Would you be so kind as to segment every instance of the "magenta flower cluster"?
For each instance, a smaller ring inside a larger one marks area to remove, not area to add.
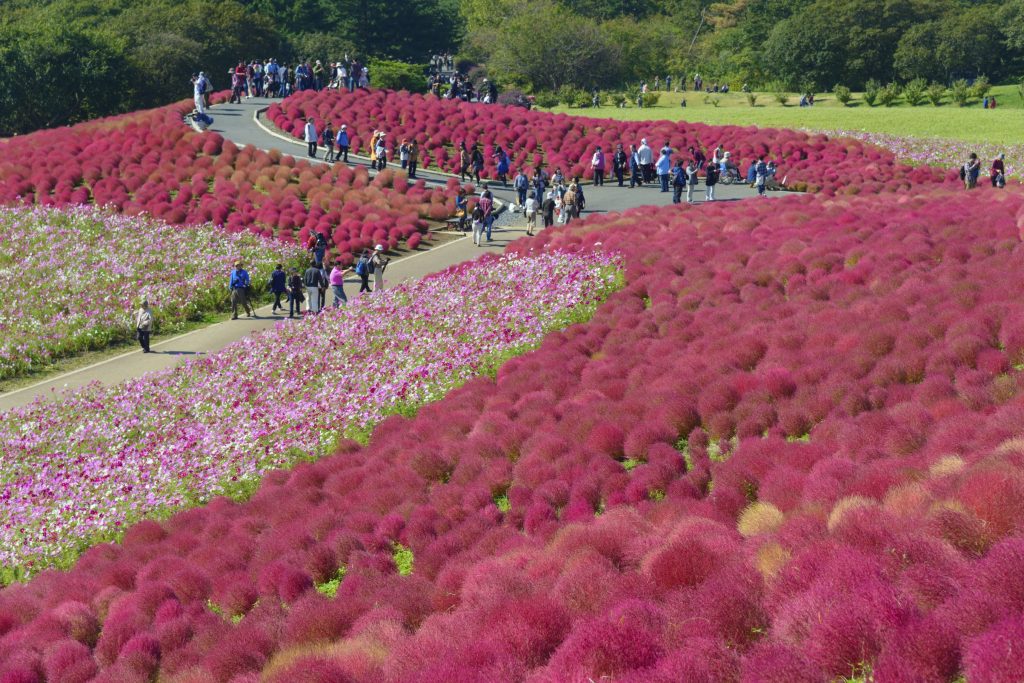
[[[367,446],[342,439],[334,456],[267,475],[257,493],[243,505],[218,497],[209,505],[128,529],[122,544],[94,546],[68,573],[46,572],[0,592],[0,673],[6,680],[199,681],[644,681],[822,682],[870,673],[878,681],[1015,681],[1020,677],[1016,650],[1024,633],[1024,474],[1022,246],[1024,198],[1010,191],[832,198],[793,196],[774,201],[637,211],[588,220],[512,246],[515,254],[605,251],[624,255],[627,281],[588,321],[549,335],[537,350],[504,363],[494,378],[476,378],[410,418],[393,416],[379,424]],[[249,405],[226,396],[220,409],[243,421]]]
[[[265,471],[329,454],[340,433],[362,433],[391,413],[407,412],[444,394],[509,356],[537,343],[546,333],[576,319],[584,319],[619,282],[614,258],[602,253],[484,259],[384,293],[356,298],[350,305],[296,322],[280,322],[273,330],[243,339],[214,354],[110,387],[94,385],[56,400],[8,411],[0,427],[4,456],[0,463],[0,563],[14,576],[69,562],[85,541],[114,538],[130,522],[205,502],[213,496],[253,485]]]
[[[460,145],[481,144],[487,177],[496,178],[495,150],[499,145],[511,156],[513,172],[543,164],[550,170],[560,168],[570,176],[592,177],[591,158],[599,145],[610,159],[617,143],[627,149],[645,138],[655,151],[667,144],[682,156],[690,146],[699,146],[709,155],[720,144],[743,169],[760,154],[780,163],[780,177],[792,189],[827,193],[900,191],[915,187],[952,182],[956,174],[945,169],[903,166],[889,151],[851,139],[832,140],[826,136],[786,130],[664,121],[632,122],[574,117],[507,107],[466,103],[386,90],[356,91],[304,91],[270,107],[267,117],[281,129],[301,139],[306,117],[347,124],[354,152],[366,154],[373,130],[385,129],[389,151],[405,138],[418,140],[422,153],[422,165],[458,173]]]
[[[184,125],[181,118],[190,105],[182,103],[157,109],[113,117],[0,141],[0,203],[31,203],[46,206],[85,204],[103,205],[127,214],[145,213],[174,224],[214,224],[235,232],[248,230],[287,241],[304,242],[312,229],[323,231],[341,256],[383,243],[390,248],[427,229],[426,218],[444,219],[454,211],[453,193],[426,189],[422,182],[409,183],[405,177],[385,172],[371,181],[366,170],[343,166],[310,165],[274,150],[264,152],[251,147],[240,148],[213,132],[200,134]]]
[[[198,226],[184,233],[177,227],[158,220],[117,215],[90,207],[46,208],[0,208],[0,265],[0,291],[7,293],[0,300],[0,378],[15,376],[39,367],[55,358],[105,346],[112,341],[128,339],[133,329],[130,318],[143,297],[152,304],[158,328],[165,331],[202,313],[223,307],[227,300],[226,278],[235,260],[242,259],[256,282],[265,283],[275,263],[296,263],[306,255],[302,249],[247,233],[229,234],[212,226]]]

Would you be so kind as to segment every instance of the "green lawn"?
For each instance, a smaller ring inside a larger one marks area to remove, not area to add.
[[[998,107],[994,110],[983,110],[979,102],[963,108],[947,103],[937,107],[929,103],[911,107],[903,103],[890,107],[865,105],[859,92],[847,107],[838,103],[830,93],[817,96],[815,107],[798,107],[799,96],[792,96],[786,106],[779,104],[771,93],[759,93],[755,108],[750,106],[745,94],[741,92],[707,96],[703,93],[662,93],[658,106],[640,109],[633,105],[621,109],[609,105],[596,108],[571,108],[560,106],[550,110],[579,116],[604,117],[627,120],[684,120],[720,125],[752,125],[793,129],[850,130],[886,133],[905,136],[954,139],[967,142],[1018,143],[1024,140],[1024,107],[1015,85],[993,87],[992,93],[996,96]],[[687,103],[685,109],[679,105],[684,97]],[[718,98],[718,106],[713,105],[712,98]]]

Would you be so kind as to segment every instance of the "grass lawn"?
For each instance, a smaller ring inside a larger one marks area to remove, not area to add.
[[[660,103],[655,107],[639,109],[633,104],[621,109],[609,105],[596,108],[569,108],[561,105],[549,111],[585,116],[629,120],[684,120],[719,125],[748,125],[795,129],[864,131],[916,137],[938,138],[999,144],[1018,143],[1024,139],[1024,105],[1014,85],[993,87],[998,107],[994,110],[983,110],[979,102],[963,108],[947,102],[937,108],[929,103],[912,107],[903,103],[890,107],[879,106],[869,107],[858,92],[847,106],[840,105],[830,93],[817,95],[815,107],[798,107],[799,96],[791,96],[786,106],[779,104],[771,93],[759,93],[755,108],[750,106],[744,93],[738,92],[721,95],[688,92],[682,93],[661,92]],[[684,97],[687,103],[685,109],[679,105]],[[711,98],[718,98],[718,107],[712,103]]]

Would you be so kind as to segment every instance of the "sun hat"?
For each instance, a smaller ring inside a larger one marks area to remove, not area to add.
[[[340,128],[343,130],[347,129],[347,126],[344,124],[342,124]]]
[[[234,263],[234,266],[237,267],[241,267],[242,265],[242,261],[238,260],[237,259]]]
[[[375,251],[383,251],[384,249],[383,245],[379,244],[375,246]]]

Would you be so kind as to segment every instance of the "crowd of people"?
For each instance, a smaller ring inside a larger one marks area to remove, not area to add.
[[[369,68],[357,59],[346,55],[341,61],[325,63],[318,59],[313,60],[301,59],[294,65],[278,64],[276,59],[241,61],[228,72],[232,91],[231,102],[241,102],[242,98],[263,97],[285,97],[293,93],[308,90],[321,90],[325,88],[346,89],[352,92],[357,88],[368,88],[370,83]]]

